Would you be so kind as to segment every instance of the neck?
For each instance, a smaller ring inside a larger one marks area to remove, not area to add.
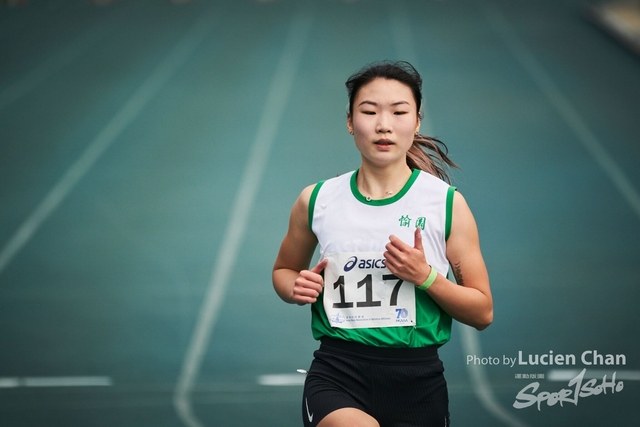
[[[384,168],[374,167],[364,162],[358,172],[357,181],[358,188],[364,196],[376,200],[388,198],[398,193],[404,186],[411,176],[412,171],[405,163],[394,165],[390,165]]]

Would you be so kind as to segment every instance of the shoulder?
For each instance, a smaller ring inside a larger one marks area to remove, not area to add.
[[[437,206],[437,209],[442,209],[441,213],[446,214],[448,220],[450,218],[453,208],[454,199],[457,192],[456,187],[451,185],[440,178],[421,170],[418,174],[414,173],[412,177],[415,177],[410,190],[412,197],[416,197],[428,204],[432,206]]]
[[[292,216],[300,217],[302,219],[307,216],[312,195],[320,183],[309,185],[303,189],[294,203],[292,211]]]
[[[318,196],[322,197],[326,197],[329,195],[334,195],[339,194],[345,190],[349,189],[351,185],[351,181],[354,179],[356,171],[352,171],[324,180],[320,181],[306,188],[303,193],[310,202],[312,207],[315,201]]]
[[[420,170],[416,177],[416,181],[422,184],[431,188],[437,189],[441,191],[446,191],[451,188],[456,189],[439,177],[435,176],[428,172]]]
[[[467,214],[471,214],[471,211],[467,202],[463,195],[457,190],[453,192],[453,209],[454,213]]]
[[[295,203],[292,215],[294,215],[302,222],[310,228],[313,221],[313,217],[316,205],[316,201],[317,203],[324,206],[337,197],[349,188],[349,183],[354,171],[324,180],[308,186],[303,189]]]
[[[467,202],[463,195],[456,190],[453,196],[451,228],[451,237],[450,241],[462,240],[464,241],[468,239],[475,240],[477,239],[477,227],[475,219]]]
[[[326,182],[331,182],[334,178],[328,180],[319,182],[306,186],[301,192],[295,202],[291,214],[291,220],[300,226],[310,228],[311,218],[316,199],[321,188],[324,188]]]

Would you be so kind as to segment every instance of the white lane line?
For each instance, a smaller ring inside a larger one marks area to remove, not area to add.
[[[179,417],[184,424],[190,427],[202,427],[201,423],[193,412],[190,396],[196,382],[203,359],[224,298],[229,281],[246,229],[254,200],[267,165],[270,151],[275,139],[310,31],[312,22],[312,13],[305,4],[310,2],[303,2],[290,24],[286,41],[271,83],[247,163],[242,175],[242,180],[231,211],[224,238],[222,241],[203,304],[187,350],[174,395],[174,406]]]
[[[0,388],[34,387],[96,387],[113,386],[113,381],[110,377],[96,376],[74,376],[72,377],[28,377],[20,378],[16,377],[12,378],[0,378]]]
[[[28,242],[42,224],[57,208],[73,188],[84,176],[113,142],[118,138],[125,128],[135,120],[148,103],[162,88],[181,65],[185,63],[211,28],[215,14],[211,11],[202,15],[180,40],[168,56],[164,59],[90,144],[83,153],[55,185],[31,214],[27,218],[0,251],[0,275],[14,257]]]
[[[392,35],[394,42],[394,47],[400,58],[409,62],[414,66],[418,66],[418,56],[414,46],[408,9],[405,0],[401,0],[392,4],[389,3],[389,15],[391,22]],[[484,408],[496,418],[511,427],[527,427],[527,425],[511,415],[507,410],[500,405],[494,395],[493,390],[484,366],[480,365],[468,365],[468,371],[474,392]],[[462,337],[462,345],[467,354],[481,355],[481,346],[477,331],[461,323]],[[421,133],[434,136],[434,129],[427,105],[427,95],[423,89],[423,117],[421,121]]]
[[[574,133],[579,141],[598,165],[609,178],[637,216],[640,217],[640,195],[631,182],[589,127],[571,103],[563,94],[559,88],[529,48],[520,40],[515,31],[495,4],[489,3],[483,3],[483,8],[489,22],[493,28],[498,34],[510,52],[538,87],[545,95],[561,117]]]
[[[469,374],[474,394],[489,413],[506,425],[513,427],[527,427],[527,425],[506,411],[498,402],[494,394],[485,368],[481,365],[467,364],[467,370]],[[482,351],[478,334],[476,330],[466,325],[460,324],[460,329],[462,336],[463,353],[475,355],[482,359]]]
[[[0,378],[0,388],[15,388],[20,386],[21,382],[20,378]]]
[[[618,370],[614,369],[606,370],[593,370],[587,369],[584,375],[583,379],[595,379],[602,380],[605,375],[609,381],[613,378],[614,372],[615,374],[616,381],[640,381],[640,371],[636,370]],[[575,369],[556,369],[548,371],[544,378],[549,381],[564,382],[572,380],[581,373],[581,370]]]
[[[409,12],[405,0],[399,0],[395,2],[387,2],[388,10],[388,14],[390,21],[391,34],[394,42],[394,49],[397,54],[398,59],[411,63],[414,67],[418,67],[419,62],[413,39],[409,17]],[[433,123],[429,113],[428,104],[428,96],[423,84],[423,97],[421,110],[423,114],[420,127],[420,133],[429,136],[434,136]]]
[[[258,385],[269,386],[303,386],[305,382],[306,376],[300,373],[296,374],[272,374],[262,375],[258,377],[256,381]]]

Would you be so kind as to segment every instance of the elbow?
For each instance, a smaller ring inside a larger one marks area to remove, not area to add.
[[[491,309],[480,318],[478,319],[476,323],[472,326],[479,331],[481,331],[487,328],[493,321],[493,309]]]

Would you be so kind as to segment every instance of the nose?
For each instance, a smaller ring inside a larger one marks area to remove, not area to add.
[[[382,134],[391,132],[391,125],[390,120],[387,114],[383,113],[381,113],[377,115],[378,119],[376,125],[376,132],[378,133],[382,133]]]

